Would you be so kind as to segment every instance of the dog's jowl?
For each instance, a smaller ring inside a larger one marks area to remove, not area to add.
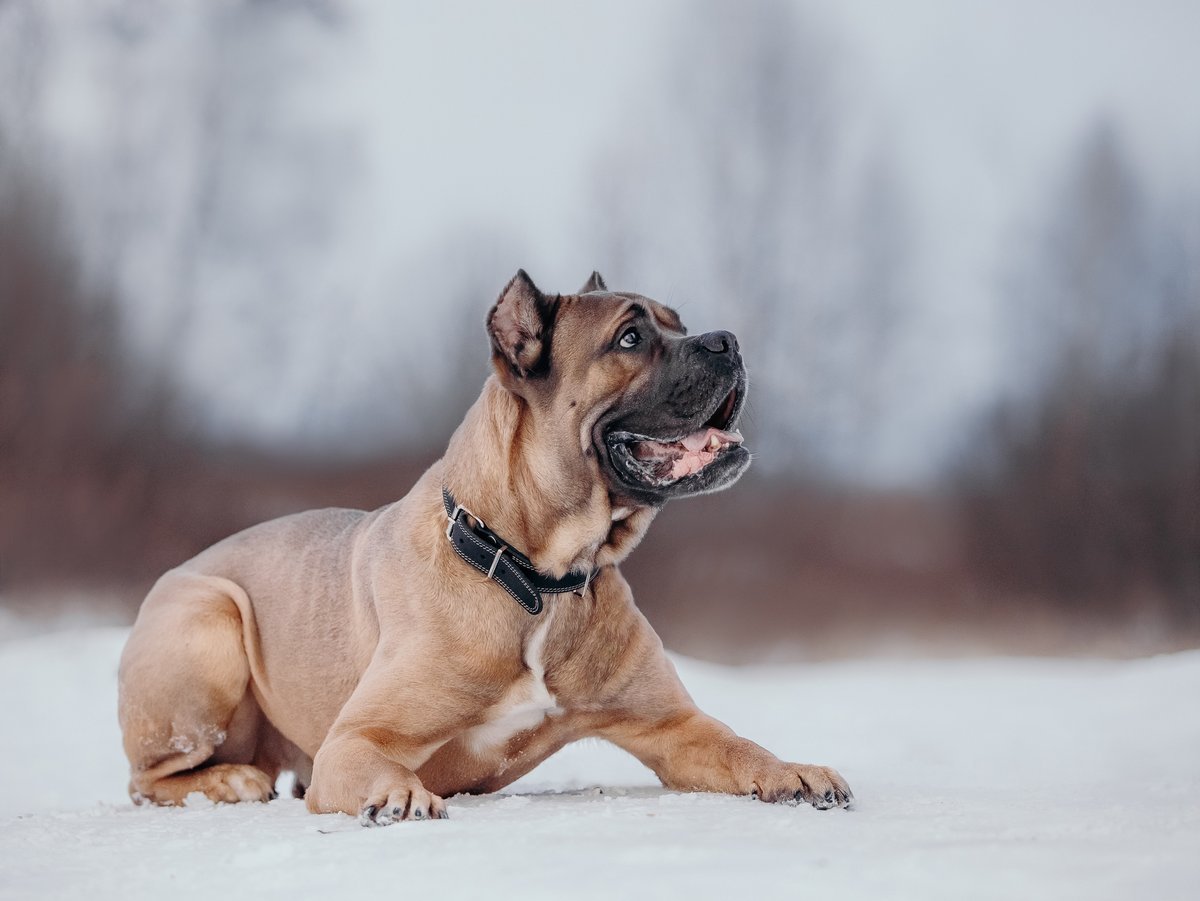
[[[728,487],[750,464],[737,423],[747,392],[738,341],[727,331],[689,336],[674,310],[638,294],[609,291],[597,273],[574,295],[543,295],[522,270],[509,283],[486,319],[494,371],[439,459],[403,498],[374,512],[323,509],[272,520],[225,539],[159,579],[144,602],[120,664],[120,716],[135,801],[178,805],[193,791],[222,802],[268,800],[279,772],[293,770],[310,811],[357,814],[366,825],[446,816],[446,796],[501,789],[569,742],[589,736],[605,738],[637,756],[671,789],[739,794],[773,802],[804,800],[819,808],[849,805],[852,795],[843,778],[827,767],[785,762],[696,709],[618,570],[665,501]]]

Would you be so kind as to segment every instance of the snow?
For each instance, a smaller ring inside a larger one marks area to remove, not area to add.
[[[680,672],[701,706],[784,757],[836,766],[849,780],[859,800],[852,812],[766,805],[746,799],[665,792],[635,760],[600,742],[571,746],[501,795],[451,799],[449,821],[404,823],[368,831],[347,815],[313,816],[290,797],[262,805],[193,805],[183,809],[134,808],[124,795],[126,772],[115,716],[115,666],[126,632],[120,628],[69,628],[37,637],[10,630],[0,655],[0,897],[297,897],[340,896],[355,888],[401,896],[528,898],[694,897],[811,898],[1195,898],[1200,874],[1200,651],[1133,661],[994,659],[956,660],[878,660],[729,669],[678,658]]]

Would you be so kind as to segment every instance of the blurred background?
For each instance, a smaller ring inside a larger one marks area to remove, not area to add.
[[[1200,4],[1188,2],[842,2],[375,3],[331,0],[0,0],[0,632],[83,618],[130,622],[152,579],[215,540],[259,520],[320,505],[376,507],[398,498],[440,451],[489,371],[483,317],[508,277],[524,266],[545,291],[575,291],[590,272],[675,306],[693,332],[725,327],[738,333],[753,381],[744,430],[756,464],[733,491],[669,506],[625,568],[641,606],[672,649],[727,661],[876,653],[1150,653],[1200,642]]]

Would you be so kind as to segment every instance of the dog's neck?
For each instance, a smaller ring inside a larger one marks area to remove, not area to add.
[[[444,480],[458,502],[482,518],[487,526],[531,559],[538,569],[554,578],[619,562],[635,547],[656,513],[656,508],[615,507],[593,460],[586,457],[571,436],[549,432],[535,421],[535,414],[524,400],[507,391],[493,375],[451,439],[442,463]]]

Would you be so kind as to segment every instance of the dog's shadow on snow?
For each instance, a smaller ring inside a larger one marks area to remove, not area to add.
[[[481,808],[501,805],[510,807],[521,806],[530,803],[548,803],[566,801],[582,801],[612,799],[654,799],[677,793],[658,786],[601,786],[597,785],[572,789],[549,789],[474,795],[457,795],[447,799],[446,803],[467,808]]]
[[[455,820],[454,811],[458,810],[470,817],[475,813],[486,818],[489,814],[506,815],[518,808],[534,805],[566,804],[575,805],[584,802],[601,802],[618,799],[637,801],[653,800],[680,794],[661,787],[647,786],[593,786],[571,789],[550,789],[474,795],[462,794],[446,798],[451,823]],[[344,832],[359,832],[361,827],[357,819],[343,814],[323,815],[322,819],[333,819],[333,823],[325,823],[316,830],[325,835]],[[395,825],[417,825],[409,820]]]

